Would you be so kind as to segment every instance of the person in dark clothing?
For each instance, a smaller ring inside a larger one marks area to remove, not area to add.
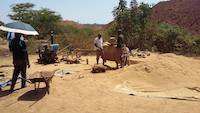
[[[125,45],[124,40],[124,35],[122,34],[122,30],[120,28],[118,31],[117,44],[117,48],[119,48],[123,47],[124,43]]]
[[[23,35],[19,33],[15,33],[15,37],[11,42],[10,51],[12,52],[13,56],[13,60],[14,70],[13,74],[11,87],[10,91],[14,91],[14,88],[19,75],[20,73],[21,75],[21,77],[24,78],[24,79],[22,79],[21,89],[22,88],[26,87],[26,82],[27,81],[23,80],[26,79],[26,73],[27,65],[29,69],[30,65],[28,56],[27,49],[25,42],[24,41],[20,39],[22,35],[23,37]]]

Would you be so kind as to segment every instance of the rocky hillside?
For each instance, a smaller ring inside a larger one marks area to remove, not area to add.
[[[152,19],[157,21],[160,22],[165,22],[171,24],[177,25],[181,27],[185,28],[195,34],[200,34],[200,0],[172,0],[168,1],[164,1],[159,3],[153,7],[152,18]]]

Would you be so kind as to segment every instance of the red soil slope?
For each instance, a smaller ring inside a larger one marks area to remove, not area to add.
[[[195,34],[200,34],[200,0],[172,0],[168,1],[164,1],[159,3],[153,7],[152,15],[152,19],[157,21],[160,22],[165,22],[171,24],[177,25],[181,27],[185,28]]]

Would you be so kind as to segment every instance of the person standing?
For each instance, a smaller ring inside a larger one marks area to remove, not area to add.
[[[117,48],[122,48],[125,43],[124,40],[124,35],[122,34],[122,30],[120,29],[118,30],[117,43]]]
[[[15,38],[11,41],[10,50],[12,52],[13,56],[13,60],[14,70],[12,78],[12,82],[10,90],[11,92],[14,91],[14,88],[19,75],[20,73],[22,78],[22,82],[21,87],[22,88],[26,87],[26,80],[25,82],[26,76],[26,71],[27,67],[30,68],[30,66],[28,54],[26,45],[24,41],[20,38],[24,36],[23,35],[19,33],[15,33]]]
[[[103,49],[103,39],[101,35],[102,34],[97,34],[99,35],[95,38],[94,43],[96,51],[96,61],[98,65],[99,63],[99,59],[102,53]]]

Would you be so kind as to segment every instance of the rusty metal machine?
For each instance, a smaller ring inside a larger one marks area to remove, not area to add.
[[[50,46],[46,45],[43,45],[38,48],[38,52],[39,56],[38,63],[41,64],[49,64],[54,63],[58,60],[57,53],[59,45],[57,44],[51,44]]]

